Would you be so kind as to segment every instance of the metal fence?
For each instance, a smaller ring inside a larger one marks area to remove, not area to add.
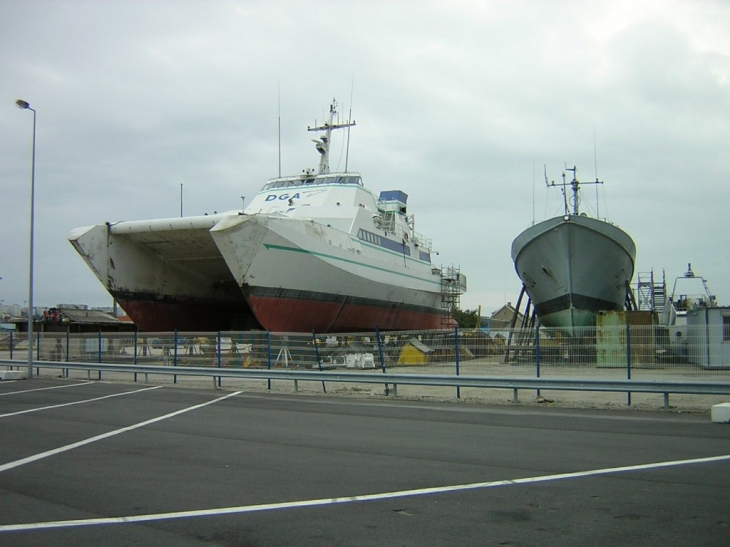
[[[442,330],[395,332],[364,332],[332,335],[277,333],[259,331],[235,332],[97,333],[92,334],[38,333],[34,338],[34,359],[40,361],[161,365],[181,367],[222,367],[313,370],[371,370],[442,374],[522,377],[623,378],[674,380],[692,379],[730,381],[730,335],[721,329],[715,333],[705,328],[686,328],[678,334],[653,325],[616,327],[585,328],[569,337],[557,330],[543,327],[524,331]],[[28,342],[26,334],[10,333],[0,339],[0,358],[27,361]]]
[[[39,333],[34,339],[34,366],[38,375],[41,369],[53,369],[68,377],[72,371],[98,374],[122,373],[149,381],[149,375],[161,375],[177,383],[179,378],[208,377],[220,388],[223,378],[234,378],[250,387],[253,382],[266,382],[269,391],[273,381],[293,381],[297,392],[301,381],[328,391],[327,385],[384,384],[384,393],[398,395],[398,385],[412,387],[418,396],[425,396],[436,386],[455,388],[455,396],[460,399],[462,388],[512,389],[514,402],[518,401],[518,389],[543,390],[626,392],[631,406],[633,393],[664,394],[664,407],[669,407],[669,394],[730,395],[730,333],[722,329],[714,333],[706,328],[687,328],[674,332],[651,326],[585,328],[566,337],[561,331],[540,327],[526,331],[448,330],[356,333],[329,335],[260,332],[173,333],[97,333],[93,334]],[[0,365],[23,370],[28,364],[28,335],[12,333],[0,339]]]

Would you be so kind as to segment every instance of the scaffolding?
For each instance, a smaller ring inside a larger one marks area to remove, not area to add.
[[[453,325],[454,309],[459,307],[460,295],[466,291],[466,277],[460,273],[459,267],[450,266],[441,269],[441,328],[448,328]]]
[[[667,298],[665,272],[662,270],[662,277],[661,281],[655,280],[653,269],[649,272],[638,273],[637,289],[638,303],[637,303],[639,311],[663,312],[665,307]]]

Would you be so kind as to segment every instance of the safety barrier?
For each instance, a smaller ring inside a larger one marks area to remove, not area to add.
[[[322,382],[323,389],[326,393],[326,382],[385,384],[386,395],[391,392],[397,396],[397,385],[439,386],[456,388],[459,398],[459,389],[464,387],[507,389],[513,390],[513,401],[518,402],[519,389],[539,390],[645,393],[663,393],[665,409],[669,407],[669,394],[730,395],[730,382],[696,382],[617,380],[574,379],[560,378],[515,378],[427,374],[400,374],[377,371],[359,372],[345,372],[334,370],[302,370],[183,366],[171,364],[163,365],[119,364],[78,362],[38,361],[33,364],[38,368],[52,368],[66,370],[86,370],[90,379],[92,372],[98,372],[98,379],[102,380],[102,371],[134,374],[135,382],[138,375],[158,374],[178,376],[199,376],[213,378],[214,386],[221,387],[221,378],[256,379]],[[17,360],[0,359],[0,365],[20,368],[24,365]]]
[[[456,329],[394,332],[368,332],[319,335],[315,333],[229,332],[103,333],[79,334],[44,332],[37,333],[33,350],[35,367],[61,369],[66,376],[71,368],[98,372],[106,370],[128,371],[134,374],[171,374],[175,384],[179,375],[193,374],[214,377],[219,386],[223,377],[267,378],[269,382],[277,378],[320,381],[325,392],[327,382],[346,372],[376,373],[378,383],[393,384],[392,392],[401,384],[453,386],[460,398],[460,389],[471,385],[471,380],[482,383],[475,387],[499,387],[513,389],[573,389],[579,385],[583,391],[626,391],[631,405],[631,392],[641,392],[640,386],[665,394],[665,406],[669,393],[701,393],[724,394],[730,382],[730,332],[723,328],[715,332],[705,329],[670,330],[655,326],[632,326],[584,328],[569,337],[559,330],[539,327],[525,331]],[[23,369],[28,359],[27,335],[12,333],[0,339],[0,362],[11,368]],[[452,378],[451,383],[430,383],[425,378]],[[718,391],[692,392],[705,384]],[[386,380],[395,368],[400,373]],[[313,376],[313,372],[324,373],[323,377]]]

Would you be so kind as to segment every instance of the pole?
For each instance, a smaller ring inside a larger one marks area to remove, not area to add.
[[[627,380],[631,380],[631,330],[630,325],[627,321],[626,329],[627,351]],[[627,394],[627,402],[628,406],[631,406],[631,390]]]
[[[272,366],[271,355],[271,332],[267,330],[267,370],[271,370]],[[272,381],[270,376],[267,381],[267,386],[269,391],[271,391],[272,385]]]
[[[313,343],[318,364],[320,373],[323,369],[322,366],[322,362],[319,351],[317,338],[316,337],[316,333],[314,329],[312,331]],[[325,381],[322,381],[323,393],[327,393]]]
[[[173,366],[177,368],[178,352],[178,331],[176,328],[174,331],[174,337]],[[173,383],[177,384],[177,375],[173,375]]]
[[[31,175],[30,221],[29,256],[29,286],[28,309],[28,355],[27,376],[29,380],[33,375],[33,345],[34,341],[33,322],[33,286],[34,264],[34,209],[35,187],[35,167],[36,145],[36,110],[30,107],[30,104],[26,101],[20,99],[15,102],[19,108],[32,111],[33,115],[32,150]]]
[[[537,377],[540,378],[540,324],[539,322],[535,328],[535,365],[537,368]],[[540,391],[538,388],[537,392],[537,396],[540,397]]]
[[[459,333],[459,329],[458,325],[454,327],[455,341],[455,357],[456,375],[459,376],[460,374],[460,356]],[[456,386],[456,395],[457,399],[460,399],[460,386]]]
[[[376,333],[378,344],[379,357],[383,374],[387,374],[386,367],[382,345],[381,332],[380,334],[379,326],[376,325]],[[386,382],[384,390],[385,396],[389,396],[389,386]]]

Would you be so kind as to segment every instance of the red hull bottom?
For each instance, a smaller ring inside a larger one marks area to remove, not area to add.
[[[308,332],[329,333],[370,331],[378,328],[382,330],[431,330],[456,326],[452,320],[445,325],[441,314],[436,311],[409,309],[397,304],[348,303],[307,299],[257,296],[249,296],[250,308],[244,304],[225,305],[220,303],[181,302],[117,299],[120,305],[134,322],[141,332],[168,332],[176,330],[184,332],[200,332],[266,330],[274,332]]]
[[[379,329],[386,330],[432,330],[444,327],[441,314],[436,311],[428,311],[406,308],[398,304],[383,305],[290,298],[258,296],[249,296],[249,302],[256,316],[265,329],[274,332],[314,332],[321,333],[356,332]]]
[[[119,304],[134,322],[140,331],[151,332],[168,332],[176,330],[187,332],[207,332],[241,330],[254,330],[261,329],[261,325],[257,322],[246,305],[225,305],[218,303],[178,302],[167,302],[132,300],[118,300]]]

